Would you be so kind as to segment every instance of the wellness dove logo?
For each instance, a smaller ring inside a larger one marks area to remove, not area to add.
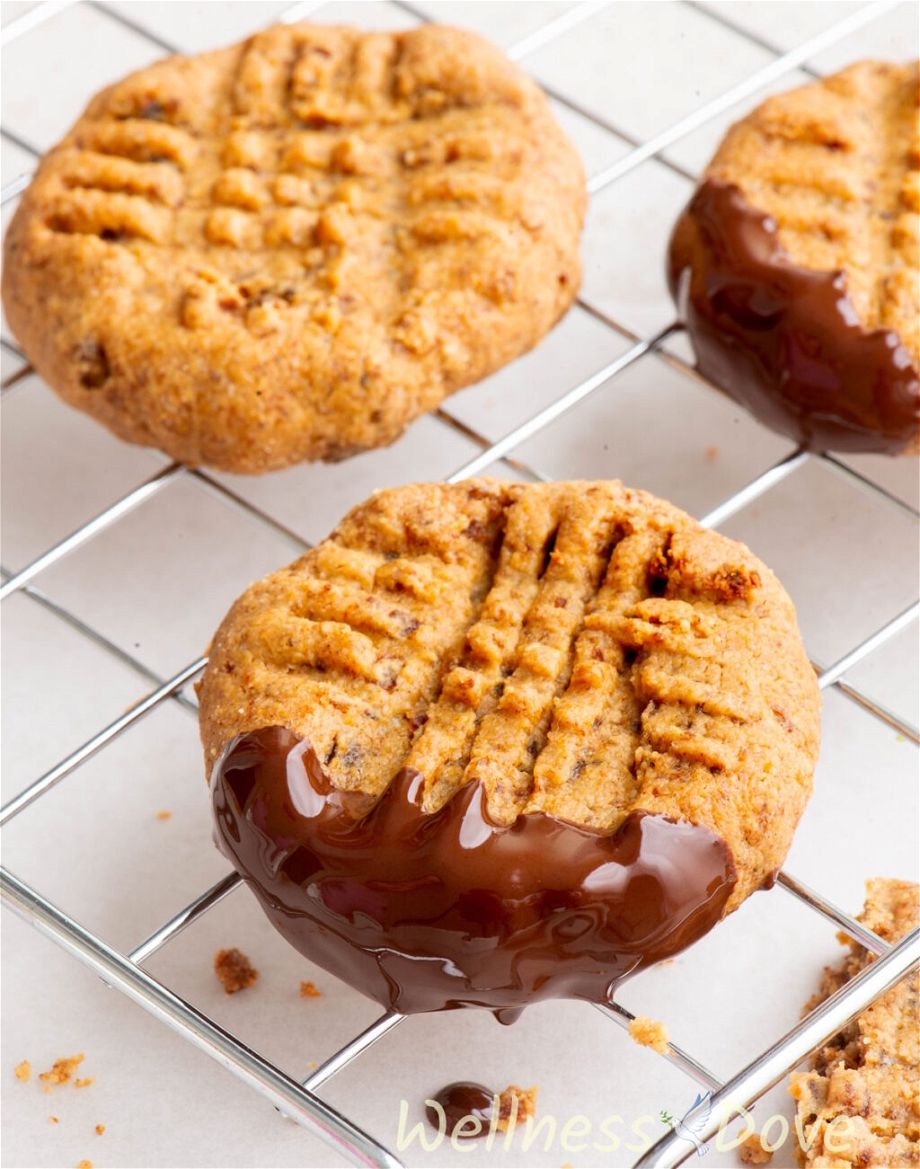
[[[664,1110],[658,1115],[661,1122],[671,1128],[683,1140],[694,1145],[697,1157],[703,1157],[708,1151],[709,1146],[702,1142],[700,1134],[705,1130],[711,1115],[711,1091],[698,1095],[684,1116],[676,1120]]]

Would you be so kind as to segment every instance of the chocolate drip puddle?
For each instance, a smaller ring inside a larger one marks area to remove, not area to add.
[[[897,453],[914,441],[920,429],[920,382],[907,349],[893,330],[863,328],[848,293],[844,273],[813,271],[795,264],[781,245],[774,220],[747,203],[739,187],[708,178],[693,195],[672,240],[669,258],[669,284],[692,341],[699,371],[773,429],[791,437],[807,448]]]
[[[491,821],[478,783],[462,788],[439,812],[425,813],[420,806],[422,776],[403,769],[380,798],[333,788],[311,746],[284,727],[268,727],[233,739],[212,770],[211,787],[219,846],[252,887],[274,925],[301,953],[393,1010],[415,1012],[474,1005],[490,1008],[508,1022],[529,1002],[546,997],[574,997],[605,1003],[616,984],[633,971],[677,952],[707,932],[721,916],[736,878],[725,842],[705,828],[636,810],[611,834],[594,833],[538,812],[522,815],[509,827]]]
[[[432,1099],[443,1109],[443,1118],[436,1108],[429,1104],[425,1111],[426,1118],[431,1127],[437,1131],[444,1131],[449,1138],[460,1128],[459,1136],[465,1139],[474,1139],[487,1135],[493,1115],[498,1106],[499,1095],[480,1084],[467,1081],[459,1081],[447,1085],[438,1091]],[[479,1131],[471,1131],[474,1125],[467,1123],[470,1117],[480,1122]]]

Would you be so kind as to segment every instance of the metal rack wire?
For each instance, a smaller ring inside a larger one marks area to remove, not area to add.
[[[119,952],[3,867],[0,884],[4,902],[143,1008],[222,1064],[356,1165],[399,1166],[396,1156],[351,1120],[324,1103],[317,1091],[329,1080],[401,1022],[404,1016],[388,1011],[298,1083],[174,993],[145,969],[147,960],[235,890],[242,880],[230,872],[127,953]],[[749,1106],[920,960],[920,930],[891,947],[818,892],[783,871],[777,885],[861,943],[879,959],[724,1083],[689,1053],[672,1044],[664,1056],[708,1093],[710,1116],[700,1135],[706,1140],[742,1109]],[[121,497],[14,574],[4,572],[0,599],[22,592],[139,673],[153,688],[140,702],[96,734],[0,808],[0,825],[11,820],[149,713],[170,700],[194,714],[197,708],[186,687],[207,664],[200,656],[166,680],[44,594],[35,583],[45,570],[181,477],[188,476],[270,528],[301,551],[307,546],[295,533],[207,473],[172,463]],[[558,93],[551,96],[629,142],[631,151],[591,179],[587,190],[593,195],[653,156],[688,178],[687,172],[660,154],[680,138],[806,62],[817,53],[893,8],[894,0],[881,0],[861,7],[825,31],[783,54],[708,9],[707,15],[776,53],[771,63],[647,141],[641,142]],[[674,323],[653,337],[642,338],[581,300],[581,307],[632,344],[626,351],[493,443],[450,414],[449,402],[434,415],[442,424],[459,430],[481,450],[446,478],[450,483],[475,475],[500,460],[533,481],[544,477],[513,455],[517,448],[598,390],[616,393],[616,377],[652,353],[696,377],[695,372],[662,345],[680,326]],[[703,524],[714,528],[783,481],[811,458],[889,505],[918,518],[915,509],[833,456],[796,451],[776,463],[702,517]],[[918,731],[844,680],[847,672],[908,626],[920,612],[918,601],[817,673],[821,689],[833,687],[916,743]],[[608,0],[585,0],[510,48],[509,55],[517,59],[597,12]],[[637,1166],[675,1166],[692,1154],[694,1148],[673,1130],[638,1160]],[[3,45],[57,13],[66,3],[50,0],[5,27]],[[168,51],[174,48],[117,9],[95,2],[92,6]],[[633,1016],[617,1003],[597,1008],[612,1021],[626,1027]],[[2,202],[12,200],[29,184],[26,173],[3,186]],[[283,13],[282,20],[299,20],[319,3],[298,3]],[[21,380],[29,366],[12,373],[3,390]],[[426,20],[428,14],[397,0],[413,16]],[[12,340],[3,339],[4,348],[24,359]],[[3,130],[21,149],[32,148]]]

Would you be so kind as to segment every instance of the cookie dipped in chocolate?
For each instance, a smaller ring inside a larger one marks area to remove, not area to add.
[[[739,187],[709,178],[697,190],[677,224],[670,243],[668,269],[669,285],[688,331],[700,373],[748,409],[765,424],[808,448],[895,454],[915,449],[920,431],[920,381],[910,355],[896,332],[884,329],[867,330],[861,325],[842,272],[809,270],[793,263],[780,242],[775,221],[747,203]]]
[[[618,982],[637,969],[674,954],[707,932],[721,916],[735,881],[734,865],[723,841],[706,828],[635,810],[609,835],[587,831],[541,813],[522,814],[508,827],[490,821],[480,784],[468,784],[435,813],[420,807],[422,778],[404,769],[379,798],[334,788],[309,744],[284,727],[269,727],[240,736],[228,745],[212,770],[211,789],[218,844],[257,895],[274,926],[305,956],[393,1010],[415,1012],[467,1006],[489,1007],[506,1022],[528,1003],[547,997],[572,997],[605,1003]]]

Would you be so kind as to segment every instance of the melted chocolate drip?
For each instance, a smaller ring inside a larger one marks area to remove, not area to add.
[[[442,1107],[444,1114],[444,1131],[448,1137],[452,1136],[461,1123],[469,1117],[473,1117],[481,1122],[480,1131],[460,1134],[464,1139],[472,1139],[487,1135],[492,1117],[495,1094],[481,1084],[461,1081],[449,1084],[438,1091],[432,1099]],[[442,1131],[442,1119],[437,1109],[428,1104],[425,1114],[430,1125],[437,1131]]]
[[[553,996],[607,1002],[614,985],[634,970],[675,953],[708,931],[721,916],[736,879],[725,842],[705,828],[642,812],[631,813],[614,833],[590,832],[541,813],[522,815],[510,826],[498,826],[488,817],[482,787],[472,783],[434,814],[421,810],[422,776],[404,769],[378,799],[332,786],[311,746],[286,728],[268,727],[236,738],[217,762],[210,778],[218,844],[254,890],[272,922],[296,949],[371,997],[403,1013],[476,1005],[492,1009],[509,1022],[530,1001]]]
[[[893,330],[864,330],[847,292],[844,273],[814,271],[794,265],[779,241],[775,221],[748,205],[738,187],[709,178],[695,192],[673,236],[669,254],[669,284],[687,326],[700,372],[775,430],[812,449],[897,453],[912,445],[920,432],[920,380],[907,350]]]

